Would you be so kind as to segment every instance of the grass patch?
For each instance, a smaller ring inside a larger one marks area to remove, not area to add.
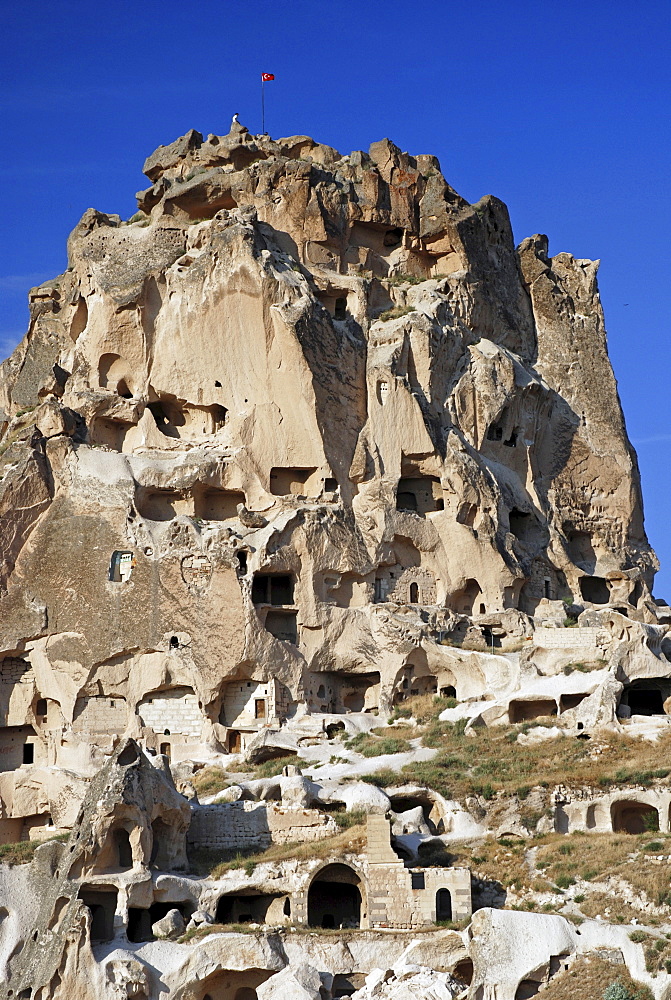
[[[401,719],[415,718],[419,724],[425,724],[437,718],[441,712],[448,708],[454,708],[458,703],[456,698],[427,694],[408,697],[400,706],[396,706],[390,718],[391,723]]]
[[[407,779],[426,784],[442,794],[461,801],[488,785],[495,791],[513,795],[520,789],[547,787],[562,784],[572,787],[625,787],[637,784],[648,786],[669,776],[668,760],[671,755],[671,734],[654,743],[609,733],[593,734],[599,741],[600,755],[593,754],[594,740],[585,742],[567,734],[542,743],[524,746],[517,742],[518,734],[540,724],[543,719],[519,725],[476,729],[466,737],[464,719],[454,724],[433,718],[420,732],[422,744],[440,751],[431,761],[414,763],[406,769]],[[622,760],[627,760],[627,768],[622,767]],[[557,720],[545,720],[550,725]]]
[[[254,778],[268,778],[280,775],[285,766],[297,764],[297,755],[283,756],[285,757],[274,758],[256,766],[253,770],[253,774]]]
[[[249,924],[203,924],[189,930],[178,939],[178,943],[187,943],[197,941],[212,934],[219,933],[237,933],[252,934],[258,932],[256,928],[252,928]]]
[[[328,857],[332,854],[336,855],[353,852],[359,853],[366,847],[366,829],[360,813],[358,824],[350,826],[334,836],[319,841],[273,845],[264,851],[216,850],[199,849],[189,851],[188,856],[191,873],[203,877],[219,878],[229,871],[244,868],[247,875],[251,875],[258,864],[269,862],[278,862],[292,859],[307,860]]]
[[[377,318],[383,322],[394,320],[417,310],[409,306],[399,306],[383,311]]]
[[[121,225],[130,225],[138,223],[145,227],[151,225],[151,218],[143,212],[138,211],[126,221],[121,223]]]
[[[331,814],[341,830],[346,830],[355,827],[365,825],[367,816],[366,811],[362,809],[357,809],[349,811],[342,809],[332,811]]]
[[[363,756],[368,758],[380,756],[397,754],[412,751],[412,745],[402,737],[391,735],[377,736],[373,734],[360,733],[347,742],[347,748],[355,751]],[[381,732],[388,732],[388,730],[377,730]]]
[[[381,788],[402,784],[406,779],[401,778],[400,773],[388,768],[384,768],[377,772],[360,776],[360,780]]]
[[[545,843],[539,847],[536,859],[538,866],[559,885],[562,877],[589,881],[615,876],[629,883],[639,896],[644,896],[656,906],[669,906],[671,900],[665,866],[661,866],[645,856],[645,834],[638,838],[624,834],[575,834],[558,842],[556,835],[544,839]],[[595,917],[600,915],[608,919],[619,919],[629,921],[635,916],[641,919],[641,912],[628,905],[617,894],[591,893],[580,907],[586,916]],[[567,840],[570,841],[571,851],[566,853]]]
[[[563,970],[556,974],[542,992],[543,1000],[576,1000],[576,998],[590,998],[590,1000],[654,1000],[652,992],[645,986],[632,979],[626,968],[620,965],[616,965],[591,955],[578,958],[573,962],[568,970]],[[625,992],[613,992],[612,987],[619,983]]]
[[[65,842],[69,837],[69,833],[63,833],[48,838],[10,843],[0,845],[0,864],[11,866],[32,862],[36,849],[44,843],[55,841]]]
[[[570,663],[564,666],[563,671],[564,675],[569,675],[575,671],[586,673],[597,670],[605,669],[608,661],[601,659],[593,661],[585,662],[578,662]]]
[[[202,769],[195,774],[192,780],[192,783],[199,797],[213,795],[222,790],[230,784],[230,775],[223,771],[221,767],[215,766],[209,766]]]
[[[646,858],[644,850],[645,836],[635,837],[624,834],[590,834],[576,833],[569,836],[554,833],[533,837],[536,867],[527,864],[528,839],[501,838],[498,842],[487,839],[455,848],[458,853],[454,864],[468,864],[477,877],[496,882],[516,892],[548,892],[559,893],[580,881],[599,880],[611,877],[629,884],[640,899],[671,908],[671,895],[665,866]],[[625,903],[617,882],[612,891],[601,890],[581,892],[574,897],[585,917],[601,917],[609,922],[628,923],[635,917],[641,920],[643,911]],[[653,925],[664,918],[645,915],[646,922]],[[671,945],[664,959],[671,961]]]

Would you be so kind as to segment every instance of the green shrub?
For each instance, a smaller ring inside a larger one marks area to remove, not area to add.
[[[555,883],[559,889],[566,889],[575,884],[576,880],[571,876],[565,874],[561,874],[556,878]]]
[[[635,930],[629,933],[629,939],[635,943],[642,943],[648,940],[649,936],[648,933],[642,930]]]
[[[334,812],[333,816],[340,829],[348,829],[366,822],[367,814],[365,810],[361,809],[357,809],[349,811],[342,810]]]
[[[622,984],[620,980],[617,980],[605,989],[602,995],[602,1000],[635,1000],[634,995]]]

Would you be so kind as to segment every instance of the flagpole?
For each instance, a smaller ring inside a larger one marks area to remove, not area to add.
[[[265,82],[262,73],[262,91],[261,95],[262,113],[262,134],[265,134],[265,103],[264,92]]]

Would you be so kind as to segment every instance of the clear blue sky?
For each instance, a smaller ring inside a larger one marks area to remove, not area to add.
[[[35,0],[3,6],[0,54],[3,211],[0,218],[0,354],[7,355],[26,330],[26,289],[64,270],[66,236],[88,206],[130,217],[135,209],[134,192],[148,184],[140,170],[145,155],[193,127],[206,134],[226,132],[233,112],[253,131],[260,131],[259,72],[274,72],[276,81],[267,85],[267,129],[275,136],[306,133],[347,153],[386,135],[410,153],[437,153],[448,182],[472,202],[491,192],[508,204],[517,241],[538,231],[549,234],[551,251],[601,259],[600,282],[613,361],[629,431],[639,453],[649,536],[663,563],[655,593],[671,598],[671,548],[666,524],[671,436],[669,341],[669,272],[671,237],[669,202],[671,4],[657,0],[569,0],[556,4],[514,0],[476,2],[373,0],[213,0],[128,3]]]

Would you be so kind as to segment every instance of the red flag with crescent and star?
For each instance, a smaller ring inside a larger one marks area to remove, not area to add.
[[[274,74],[268,73],[262,73],[261,76],[263,82],[271,81],[275,79]]]

